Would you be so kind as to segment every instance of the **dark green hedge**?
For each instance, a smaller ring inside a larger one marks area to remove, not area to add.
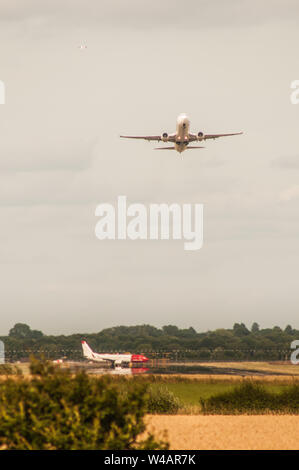
[[[203,412],[209,414],[228,414],[251,413],[261,413],[265,412],[284,413],[299,414],[299,385],[295,384],[287,388],[280,393],[276,393],[266,390],[264,386],[258,383],[250,382],[245,382],[229,391],[224,393],[218,394],[207,399],[201,399],[201,403]]]
[[[0,383],[0,449],[30,449],[34,450],[45,449],[71,450],[78,449],[156,449],[167,448],[166,444],[155,439],[152,434],[141,440],[139,435],[145,431],[144,416],[147,410],[147,386],[141,383],[137,384],[132,381],[128,381],[125,394],[121,392],[113,378],[105,377],[97,378],[88,376],[83,372],[73,375],[49,363],[34,361],[31,364],[32,379],[22,377],[8,378]]]

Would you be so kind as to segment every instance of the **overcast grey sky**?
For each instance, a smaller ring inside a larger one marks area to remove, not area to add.
[[[0,6],[0,79],[6,84],[6,105],[0,105],[0,179],[1,335],[5,334],[17,322],[24,322],[47,333],[93,332],[109,326],[148,323],[159,326],[169,323],[204,330],[232,326],[234,322],[243,322],[250,326],[254,320],[264,326],[291,324],[299,329],[298,257],[299,253],[299,159],[298,138],[299,106],[290,104],[291,82],[298,78],[299,5],[297,0],[226,0],[147,1],[139,0],[43,0],[2,0]],[[129,202],[204,203],[204,247],[198,252],[184,251],[182,241],[101,242],[95,238],[95,207],[102,202],[115,202],[119,195],[127,195]],[[154,145],[138,141],[121,141],[118,134],[159,134],[163,131],[174,132],[177,114],[185,111],[191,119],[191,131],[212,133],[244,130],[245,135],[206,143],[206,149],[184,153],[182,160],[176,152],[153,152]],[[86,44],[88,49],[80,50],[79,44]]]

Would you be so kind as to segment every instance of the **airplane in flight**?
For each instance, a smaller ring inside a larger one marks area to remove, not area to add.
[[[143,363],[148,361],[149,359],[143,355],[139,354],[117,354],[97,353],[93,352],[89,345],[88,345],[86,341],[81,341],[83,352],[83,356],[91,361],[98,362],[106,361],[110,362],[113,367],[121,366],[124,363]]]
[[[158,147],[154,150],[175,150],[180,153],[187,149],[192,149],[205,148],[201,146],[188,146],[190,142],[200,142],[204,141],[208,139],[215,139],[221,137],[237,135],[243,134],[243,132],[223,134],[205,134],[201,131],[196,134],[189,131],[190,125],[190,121],[187,115],[184,113],[179,115],[177,119],[176,132],[171,134],[164,132],[160,135],[150,136],[133,136],[121,135],[120,138],[139,139],[143,139],[149,141],[157,141],[170,142],[174,144],[174,146],[168,147]]]

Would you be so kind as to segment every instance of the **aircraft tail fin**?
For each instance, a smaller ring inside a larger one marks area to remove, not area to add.
[[[83,353],[83,355],[85,358],[92,359],[93,357],[93,352],[91,348],[89,346],[86,341],[81,341]]]

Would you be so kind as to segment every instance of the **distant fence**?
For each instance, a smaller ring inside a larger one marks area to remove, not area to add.
[[[6,363],[5,362],[5,349],[4,342],[0,340],[0,364]]]
[[[237,361],[274,360],[289,361],[292,352],[291,348],[285,349],[228,349],[216,348],[212,349],[206,348],[199,349],[155,350],[134,350],[134,353],[141,353],[147,355],[149,359],[164,359],[181,362],[190,361],[215,361],[228,360]],[[63,358],[71,360],[81,360],[83,357],[81,349],[48,349],[8,349],[5,351],[6,361],[12,361],[28,359],[30,356],[43,357],[46,359],[52,359]],[[104,350],[95,349],[99,353],[124,354],[129,351]],[[0,343],[0,361],[1,359],[1,341]],[[3,359],[4,357],[4,348],[3,350]]]

